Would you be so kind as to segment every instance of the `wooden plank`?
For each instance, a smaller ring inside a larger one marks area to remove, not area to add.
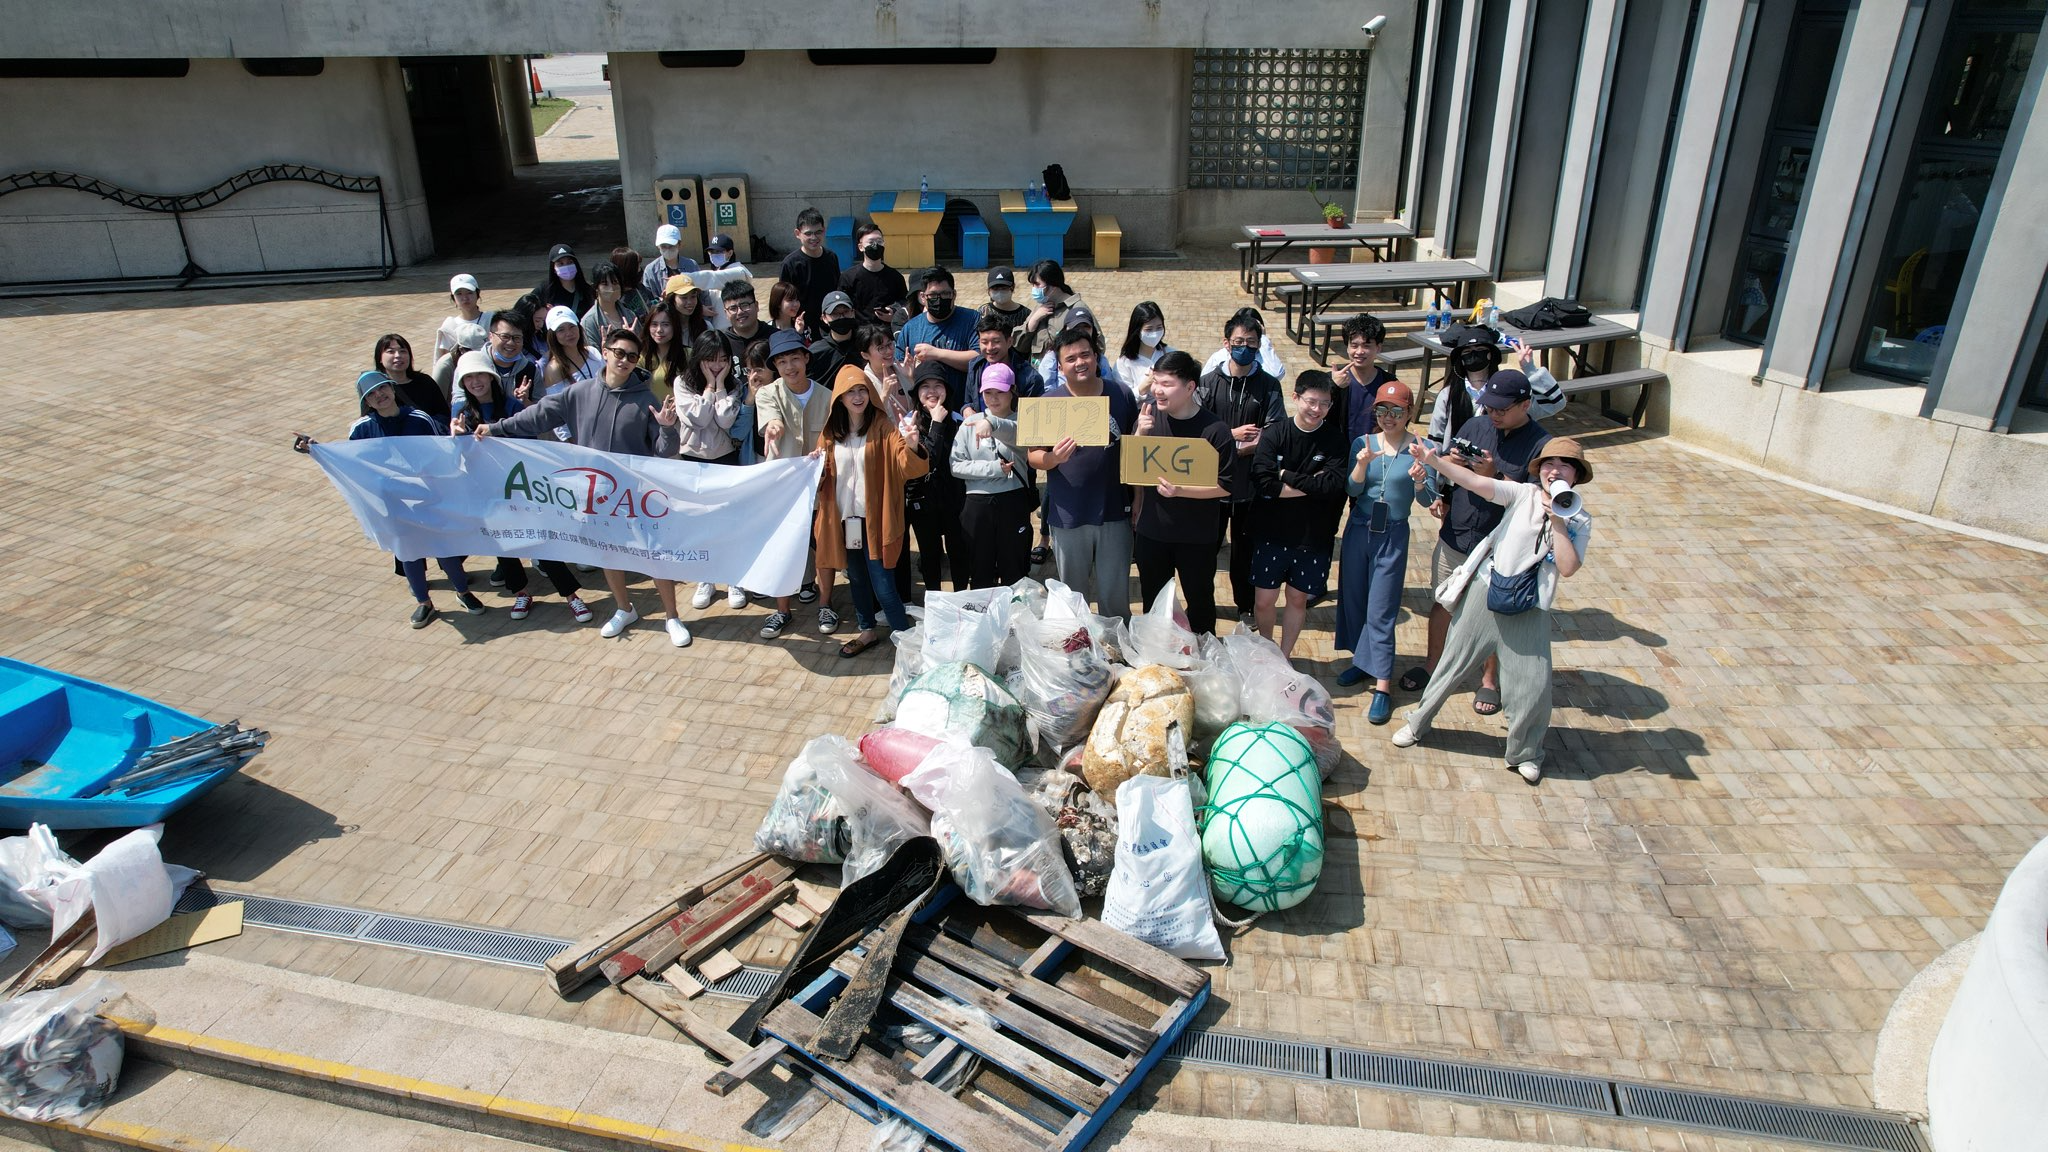
[[[786,904],[778,904],[771,909],[771,914],[792,928],[801,931],[807,929],[816,919],[812,911],[803,905],[799,894],[799,901]]]
[[[240,935],[243,930],[244,903],[238,900],[204,910],[174,915],[155,928],[118,946],[102,958],[101,967],[110,967]]]
[[[982,1152],[1044,1152],[1044,1142],[1030,1138],[1011,1125],[979,1111],[918,1079],[870,1044],[859,1044],[847,1061],[831,1063],[829,1072],[957,1147]],[[785,1002],[769,1012],[762,1027],[800,1051],[823,1021],[794,1002]]]
[[[935,936],[920,943],[931,956],[1000,988],[1021,1000],[1045,1009],[1077,1026],[1134,1052],[1146,1051],[1157,1039],[1156,1034],[1140,1025],[1097,1007],[1056,986],[1020,972],[943,936]]]
[[[739,1060],[750,1052],[753,1046],[717,1027],[697,1013],[681,995],[673,989],[642,976],[635,976],[618,985],[620,990],[645,1006],[699,1044],[730,1062]]]
[[[1136,1057],[1119,1057],[1044,1016],[928,957],[912,957],[899,961],[899,968],[939,991],[987,1012],[1012,1030],[1061,1053],[1065,1057],[1109,1080],[1128,1073]]]
[[[97,932],[96,917],[89,907],[62,935],[52,939],[41,954],[12,979],[0,993],[0,999],[9,999],[25,991],[53,986],[76,973],[90,953]]]
[[[737,915],[728,918],[707,935],[695,937],[684,947],[685,938],[678,938],[648,958],[644,970],[651,971],[679,964],[696,964],[701,958],[722,948],[772,908],[793,894],[793,887],[786,880],[758,900],[752,902]]]
[[[660,973],[661,979],[681,993],[686,999],[693,999],[706,991],[704,985],[690,975],[681,964],[671,964]]]
[[[701,963],[698,967],[701,978],[714,985],[741,970],[744,966],[728,951],[721,950]]]
[[[566,994],[597,976],[599,963],[703,898],[705,894],[744,874],[769,858],[766,853],[750,852],[721,862],[658,908],[635,915],[628,914],[587,935],[550,958],[545,965],[551,983],[559,993]]]
[[[1095,955],[1111,961],[1134,973],[1155,981],[1184,996],[1192,996],[1209,984],[1209,975],[1165,951],[1094,920],[1065,918],[1049,912],[1021,908],[1012,910],[1029,922]]]
[[[716,1096],[727,1096],[742,1083],[771,1064],[789,1049],[782,1040],[769,1039],[754,1047],[748,1054],[706,1080],[705,1088]]]
[[[1100,1085],[1092,1084],[1035,1052],[986,1026],[956,1006],[938,1000],[900,981],[888,994],[893,1005],[959,1040],[970,1049],[1080,1111],[1094,1113],[1106,1100],[1109,1092]]]
[[[795,873],[790,864],[770,858],[722,886],[599,963],[598,968],[615,985],[644,969],[657,969],[738,919],[742,924],[766,907],[765,899]]]
[[[800,880],[797,884],[797,900],[803,907],[817,915],[821,915],[830,910],[837,897],[837,891],[825,889]]]

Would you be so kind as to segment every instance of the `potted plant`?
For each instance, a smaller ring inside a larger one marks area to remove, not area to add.
[[[1344,208],[1334,201],[1323,199],[1320,195],[1315,182],[1312,178],[1308,186],[1311,195],[1318,205],[1326,223],[1333,229],[1342,229],[1346,222],[1346,214]],[[1336,249],[1311,247],[1309,253],[1310,262],[1314,264],[1335,263],[1338,254]]]

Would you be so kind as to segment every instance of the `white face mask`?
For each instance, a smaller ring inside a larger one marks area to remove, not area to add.
[[[1156,347],[1162,343],[1164,336],[1164,328],[1145,328],[1140,331],[1140,338],[1145,347]]]
[[[719,251],[714,251],[708,254],[708,259],[714,268],[723,268],[730,262],[731,258],[729,254]]]
[[[660,251],[663,264],[669,267],[677,267],[679,249],[675,246],[660,246]]]
[[[1013,299],[1013,291],[1009,289],[992,289],[990,293],[991,302],[1000,308],[1006,308],[1010,306]]]

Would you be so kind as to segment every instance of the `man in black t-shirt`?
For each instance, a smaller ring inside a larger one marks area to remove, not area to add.
[[[825,247],[826,220],[816,209],[807,207],[797,217],[795,232],[799,247],[784,257],[779,278],[797,287],[803,304],[803,313],[812,338],[822,338],[825,331],[821,311],[822,302],[829,293],[838,290],[841,271],[838,256]]]
[[[1032,310],[1015,300],[1014,270],[1008,266],[996,266],[987,272],[987,288],[990,301],[980,308],[980,316],[999,316],[1006,324],[1013,343],[1017,341],[1018,335]],[[1125,382],[1135,388],[1141,382]]]
[[[1265,332],[1255,310],[1245,309],[1229,318],[1224,332],[1228,358],[1201,378],[1197,391],[1199,402],[1225,422],[1232,432],[1237,450],[1231,469],[1233,475],[1232,492],[1223,525],[1219,527],[1219,547],[1223,527],[1229,528],[1231,543],[1230,586],[1240,622],[1253,615],[1255,595],[1250,569],[1258,537],[1252,518],[1253,487],[1250,476],[1253,457],[1264,428],[1286,419],[1281,383],[1259,365],[1259,347]]]
[[[1503,477],[1519,483],[1528,481],[1528,462],[1551,436],[1530,414],[1530,383],[1525,375],[1517,369],[1503,369],[1491,375],[1476,401],[1479,412],[1454,433],[1480,450],[1478,457],[1461,457],[1459,462],[1482,475]],[[1442,523],[1432,562],[1432,587],[1438,586],[1463,563],[1472,550],[1494,530],[1503,515],[1503,507],[1453,485],[1450,495],[1443,501]],[[1403,676],[1403,689],[1425,687],[1441,656],[1450,623],[1450,610],[1434,603],[1429,617],[1427,664]],[[1489,658],[1473,706],[1475,712],[1488,717],[1500,711],[1497,659]]]
[[[772,327],[760,322],[758,294],[750,280],[738,279],[726,283],[720,290],[721,303],[730,325],[719,331],[727,343],[731,356],[743,364],[746,346],[757,343],[766,344],[772,334]]]
[[[1195,393],[1200,367],[1190,354],[1169,350],[1151,368],[1150,381],[1129,382],[1141,401],[1135,435],[1198,438],[1207,442],[1217,454],[1218,485],[1206,487],[1178,486],[1162,479],[1151,489],[1138,489],[1133,550],[1146,606],[1177,575],[1189,625],[1195,633],[1214,633],[1216,618],[1214,589],[1222,503],[1229,495],[1236,444],[1225,421],[1198,403]]]
[[[1295,414],[1266,426],[1261,432],[1253,459],[1252,478],[1258,494],[1252,511],[1262,527],[1251,564],[1258,634],[1270,639],[1283,589],[1286,603],[1280,613],[1280,648],[1290,659],[1311,600],[1325,595],[1338,521],[1342,515],[1350,458],[1343,432],[1327,418],[1332,404],[1328,375],[1320,372],[1302,372],[1295,381]]]
[[[836,380],[839,368],[848,365],[863,367],[864,359],[855,337],[857,330],[865,323],[848,293],[836,289],[825,297],[820,306],[827,336],[810,344],[812,377],[821,381]]]
[[[908,297],[908,288],[903,274],[884,262],[885,246],[884,235],[878,227],[869,224],[856,229],[856,250],[860,257],[859,262],[841,274],[838,287],[851,298],[860,323],[879,323],[893,326],[895,319],[894,310]]]

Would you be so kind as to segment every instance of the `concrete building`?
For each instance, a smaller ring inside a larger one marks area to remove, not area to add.
[[[2045,54],[2035,51],[2048,0],[1400,0],[1378,5],[1137,0],[1052,15],[1036,6],[935,0],[824,0],[797,13],[729,0],[687,6],[628,0],[591,10],[515,0],[488,9],[448,4],[165,0],[146,21],[111,0],[0,0],[10,42],[0,72],[0,121],[0,173],[71,171],[143,193],[191,192],[258,164],[295,163],[378,180],[398,262],[434,253],[429,207],[451,188],[489,189],[527,159],[520,52],[610,52],[628,237],[647,237],[657,220],[655,181],[670,175],[745,174],[753,233],[782,243],[797,205],[856,215],[872,191],[930,183],[980,206],[999,259],[1008,249],[994,198],[1060,162],[1082,208],[1068,251],[1085,252],[1088,215],[1117,214],[1129,253],[1222,242],[1249,221],[1314,219],[1309,190],[1414,224],[1420,252],[1474,259],[1493,273],[1504,301],[1565,294],[1640,322],[1640,360],[1667,373],[1652,419],[1674,436],[1826,487],[2038,541],[2048,541],[2048,507],[2015,482],[2048,466],[2048,355],[2039,324],[2048,295],[2047,116],[2036,117]],[[10,281],[174,272],[177,224],[70,189],[0,187],[0,258]],[[266,184],[182,219],[193,259],[211,269],[283,269],[358,263],[373,235],[363,197],[316,184]],[[1368,58],[1360,22],[1389,17]]]

